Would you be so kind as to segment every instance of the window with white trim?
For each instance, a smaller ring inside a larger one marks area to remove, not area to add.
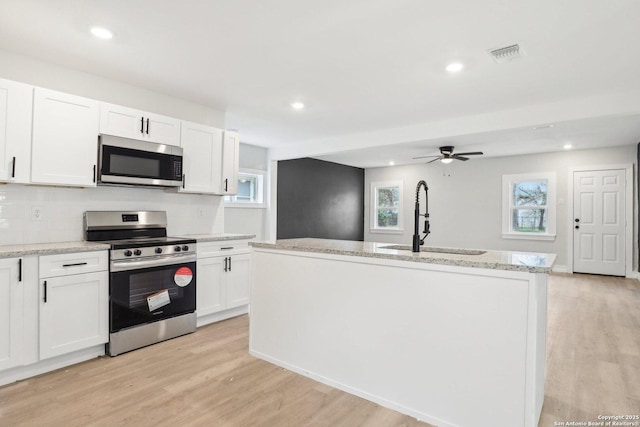
[[[388,181],[384,182],[371,182],[371,207],[370,228],[372,232],[402,232],[403,190],[403,181]]]
[[[536,173],[503,175],[503,204],[502,233],[504,238],[528,239],[537,240],[554,240],[556,233],[556,177],[554,172]]]
[[[239,170],[238,177],[237,194],[230,196],[224,196],[225,206],[244,207],[254,207],[261,208],[265,207],[264,192],[265,172],[257,170]]]

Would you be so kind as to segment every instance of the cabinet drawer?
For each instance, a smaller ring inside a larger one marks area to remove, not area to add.
[[[197,256],[199,258],[203,258],[222,255],[228,253],[237,253],[238,251],[245,252],[250,252],[251,249],[248,244],[248,240],[229,240],[225,241],[198,243]]]
[[[94,251],[92,252],[72,253],[66,254],[39,256],[39,277],[44,278],[70,275],[108,270],[108,251]]]

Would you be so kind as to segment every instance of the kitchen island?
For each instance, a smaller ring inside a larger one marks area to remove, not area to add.
[[[544,396],[547,275],[556,257],[550,254],[486,251],[470,255],[464,251],[436,248],[418,253],[390,248],[390,244],[316,239],[291,239],[268,243],[254,243],[250,333],[250,353],[259,358],[438,426],[478,427],[489,426],[537,426]]]

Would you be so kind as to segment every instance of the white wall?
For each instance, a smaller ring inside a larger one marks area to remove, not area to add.
[[[265,240],[267,236],[268,225],[267,224],[267,208],[254,208],[226,206],[224,209],[224,231],[228,233],[253,234],[256,235],[256,240]],[[240,144],[239,163],[240,169],[247,169],[265,171],[269,170],[268,153],[268,149],[261,147],[242,143]],[[269,174],[265,174],[265,203],[268,205]]]
[[[15,244],[82,240],[82,213],[87,210],[166,210],[168,214],[168,232],[173,235],[197,233],[218,233],[224,231],[224,212],[221,196],[175,194],[156,189],[104,187],[82,189],[8,184],[0,186],[0,244]],[[225,113],[205,106],[119,82],[0,50],[0,77],[77,95],[166,115],[203,124],[224,128],[225,122]],[[41,220],[32,219],[33,208],[41,209]]]
[[[636,146],[622,146],[608,149],[573,151],[520,156],[485,158],[474,158],[467,162],[454,162],[447,166],[440,163],[365,169],[365,241],[372,241],[411,244],[413,232],[413,206],[415,202],[415,186],[421,178],[427,181],[429,188],[429,203],[431,234],[427,237],[426,244],[436,246],[505,250],[518,250],[558,254],[556,265],[561,268],[568,265],[567,252],[571,237],[568,227],[568,174],[571,167],[582,166],[636,164]],[[555,241],[514,240],[502,238],[502,175],[530,172],[557,172],[557,235]],[[404,185],[404,231],[400,234],[394,235],[370,232],[370,184],[374,181],[403,180]],[[634,231],[634,267],[637,251],[637,231]],[[635,189],[635,180],[630,185]]]

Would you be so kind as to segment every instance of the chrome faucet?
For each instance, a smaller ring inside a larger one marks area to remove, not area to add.
[[[412,252],[420,252],[420,247],[424,242],[427,236],[430,232],[429,215],[428,210],[428,187],[426,181],[420,180],[417,185],[416,190],[416,196],[414,216],[414,226],[413,245]],[[420,213],[419,196],[420,187],[424,187],[425,191],[425,211],[427,211],[423,214]],[[420,215],[425,217],[424,228],[423,232],[425,237],[420,238],[419,228],[418,224]]]

